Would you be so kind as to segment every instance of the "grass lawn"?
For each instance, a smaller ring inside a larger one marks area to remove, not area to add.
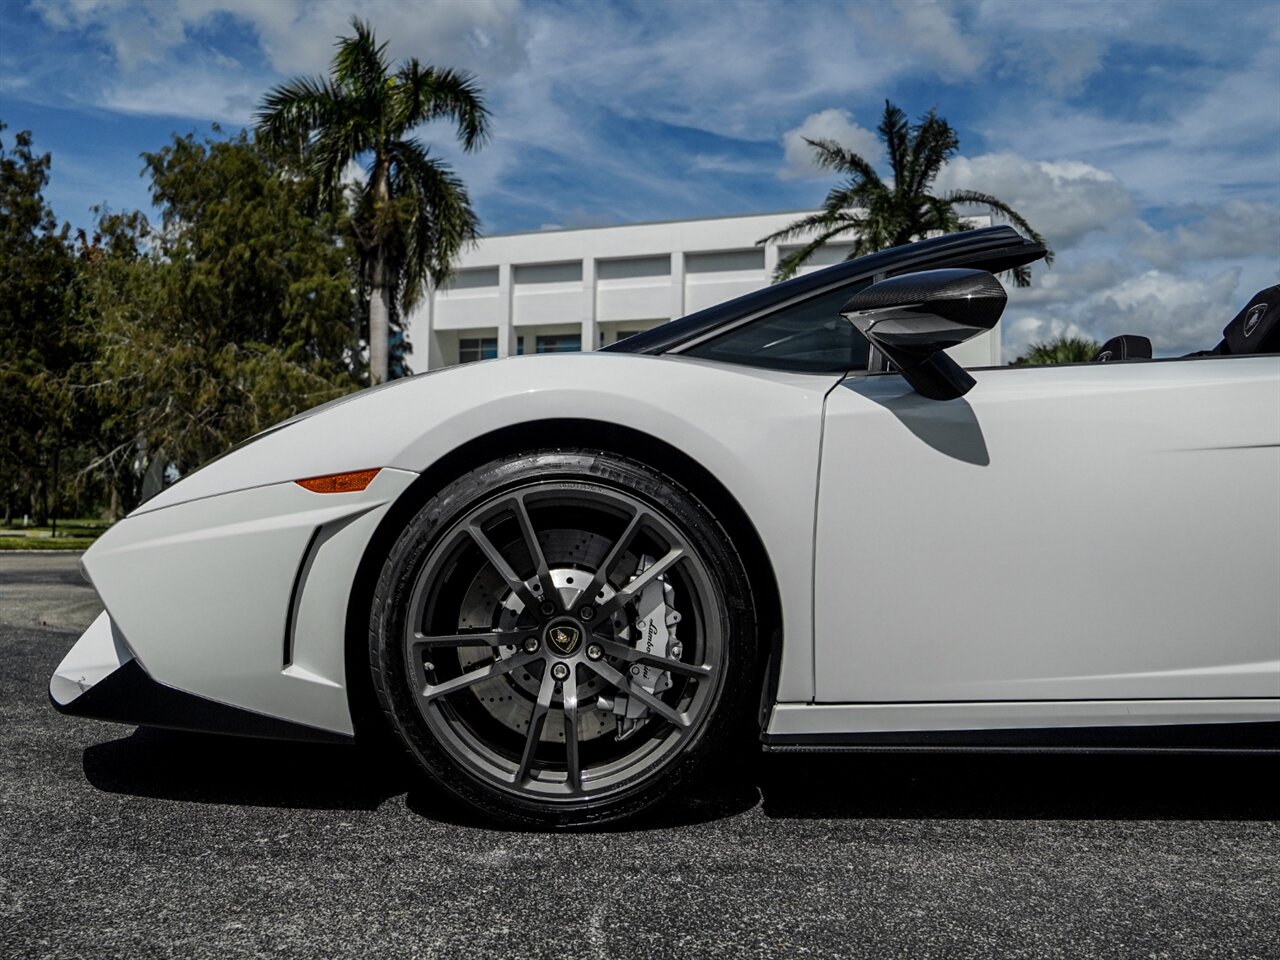
[[[108,522],[95,519],[71,518],[58,521],[56,537],[51,536],[52,531],[49,526],[32,526],[24,528],[20,526],[0,526],[0,550],[85,550],[109,526]]]

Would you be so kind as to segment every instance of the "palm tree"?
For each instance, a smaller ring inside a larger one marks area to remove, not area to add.
[[[1092,361],[1101,348],[1100,344],[1087,337],[1067,335],[1060,335],[1048,341],[1035,343],[1029,346],[1025,354],[1012,361],[1013,366],[1087,362]]]
[[[958,148],[958,137],[948,122],[932,110],[912,126],[901,109],[887,100],[877,136],[886,146],[893,177],[887,184],[866,159],[830,140],[805,138],[814,151],[817,165],[844,174],[848,178],[829,192],[820,210],[757,242],[805,239],[806,243],[780,260],[774,275],[775,282],[793,276],[799,267],[826,243],[845,235],[852,235],[853,247],[846,260],[938,233],[951,233],[967,229],[957,208],[977,205],[1011,221],[1028,237],[1043,244],[1043,238],[1009,205],[989,194],[964,189],[936,197],[930,191],[936,177]],[[1031,280],[1028,267],[1011,270],[1016,286],[1028,286]],[[1045,263],[1052,263],[1052,251],[1046,254]]]
[[[448,280],[458,251],[476,238],[478,222],[465,187],[452,170],[409,132],[421,124],[439,119],[452,120],[463,149],[473,151],[487,139],[489,114],[472,75],[409,60],[393,73],[385,55],[386,45],[377,43],[369,23],[353,17],[354,36],[339,38],[328,79],[298,77],[271,90],[258,109],[257,135],[270,146],[295,159],[316,184],[316,204],[326,207],[345,199],[344,175],[352,162],[362,163],[366,177],[352,188],[352,221],[365,284],[370,291],[369,322],[370,383],[387,379],[390,321],[418,303],[428,280],[436,286]]]

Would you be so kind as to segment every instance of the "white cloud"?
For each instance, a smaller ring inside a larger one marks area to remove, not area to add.
[[[1194,260],[1213,259],[1237,260],[1269,252],[1274,258],[1280,251],[1280,205],[1234,199],[1218,206],[1194,205],[1190,208],[1197,218],[1193,222],[1162,234],[1141,223],[1141,236],[1135,246],[1135,250],[1161,269],[1174,269]]]
[[[187,40],[188,31],[205,23],[228,4],[210,0],[170,0],[164,3],[142,4],[123,4],[109,0],[34,0],[33,5],[50,25],[59,29],[93,29],[101,33],[111,49],[118,64],[128,72],[145,65],[163,63],[169,52]]]
[[[1043,36],[1032,36],[1013,43],[1003,50],[1004,65],[1000,74],[1007,76],[1018,75],[1046,88],[1055,96],[1077,96],[1083,92],[1086,81],[1101,70],[1107,45],[1101,38],[1077,29],[1070,29]]]
[[[250,124],[264,88],[263,79],[249,72],[238,70],[205,58],[200,58],[184,64],[167,67],[161,72],[143,71],[146,75],[105,87],[100,94],[100,106],[126,113],[180,117],[198,117],[235,124]]]
[[[935,0],[897,0],[891,8],[884,4],[871,4],[854,8],[854,16],[863,31],[881,46],[913,57],[916,66],[946,77],[968,77],[977,72],[986,60],[985,40],[974,34],[964,34],[954,6]]]
[[[1101,114],[1090,104],[1070,104],[1039,97],[1034,103],[995,111],[984,132],[989,142],[1023,156],[1070,156],[1105,169],[1127,184],[1142,205],[1223,201],[1241,190],[1256,191],[1263,184],[1272,197],[1280,199],[1276,173],[1280,168],[1280,142],[1275,135],[1280,118],[1280,98],[1274,95],[1280,72],[1280,29],[1276,29],[1243,52],[1231,70],[1210,71],[1204,78],[1172,77],[1165,85],[1180,92],[1179,100],[1157,107],[1153,103],[1138,118]]]
[[[991,194],[1006,202],[1021,215],[1057,249],[1065,249],[1078,243],[1090,232],[1109,227],[1132,214],[1133,204],[1129,192],[1114,175],[1085,163],[1074,161],[1036,161],[1008,152],[956,158],[943,169],[935,184],[939,193],[955,190],[973,190]]]
[[[1074,282],[1079,276],[1065,276],[1058,288],[1066,295],[1054,302],[1047,298],[1024,307],[1025,298],[1011,296],[1010,317],[1004,322],[1003,347],[1009,359],[1024,352],[1028,344],[1061,335],[1086,335],[1100,342],[1119,334],[1136,334],[1150,338],[1156,355],[1175,356],[1216,345],[1222,329],[1244,302],[1238,292],[1241,268],[1233,268],[1206,277],[1186,276],[1158,270],[1145,271],[1092,291]]]
[[[879,163],[884,151],[875,133],[857,124],[847,110],[828,109],[810,115],[797,127],[786,132],[782,138],[784,149],[784,165],[778,172],[783,179],[814,178],[831,179],[832,173],[816,166],[813,161],[813,148],[804,141],[821,139],[832,140],[874,164]]]
[[[373,21],[393,58],[411,55],[503,77],[524,65],[524,30],[519,15],[522,0],[439,0],[410,4],[386,0],[349,0],[345,3],[290,0],[250,3],[239,0],[167,0],[150,3],[122,3],[117,0],[36,0],[34,5],[52,27],[99,30],[119,63],[127,73],[148,64],[164,63],[173,50],[189,42],[199,43],[198,32],[219,17],[231,18],[252,27],[272,68],[283,74],[324,72],[329,65],[336,37],[349,34],[352,15]]]
[[[260,94],[288,75],[326,73],[337,35],[348,33],[351,13],[371,19],[394,61],[410,55],[477,72],[494,112],[494,140],[481,152],[463,157],[448,127],[430,125],[421,135],[466,178],[474,199],[523,212],[528,223],[597,224],[675,215],[674,210],[732,212],[756,202],[798,207],[830,172],[815,170],[802,136],[828,136],[878,162],[882,152],[871,131],[856,123],[890,95],[913,113],[930,105],[931,96],[982,154],[956,158],[939,179],[939,189],[977,189],[1005,199],[1046,235],[1061,256],[1052,271],[1037,270],[1033,289],[1012,292],[1005,341],[1075,330],[1103,336],[1146,324],[1170,350],[1203,347],[1196,311],[1218,326],[1258,287],[1275,281],[1280,262],[1280,100],[1270,95],[1280,77],[1280,24],[1271,5],[1212,5],[1031,3],[982,0],[970,3],[827,4],[798,11],[787,3],[524,4],[519,0],[436,0],[411,4],[381,0],[174,0],[142,4],[97,0],[34,0],[53,39],[47,48],[0,50],[0,88],[32,103],[45,88],[73,89],[81,101],[133,113],[250,122]],[[1078,96],[1101,75],[1141,94],[1131,104]],[[1235,289],[1223,295],[1227,266],[1242,267]],[[1161,235],[1146,223],[1171,220],[1184,224]]]
[[[162,3],[119,3],[112,0],[37,0],[36,7],[50,26],[63,30],[78,30],[101,39],[120,70],[93,88],[99,105],[131,113],[194,117],[239,123],[250,123],[259,98],[283,76],[327,73],[337,38],[351,34],[350,19],[354,15],[374,21],[379,39],[386,41],[392,62],[411,56],[480,74],[491,80],[509,77],[527,64],[525,19],[519,16],[521,0],[478,0],[408,4],[379,0],[351,0],[345,3],[317,3],[295,0],[247,3],[236,0],[168,0]],[[222,18],[250,27],[266,59],[249,67],[207,46],[203,35]]]
[[[388,42],[388,53],[392,60],[410,56],[483,74],[487,78],[510,76],[528,63],[525,48],[528,36],[519,0],[468,0],[464,2],[401,3],[390,0],[357,0],[345,3],[305,3],[298,0],[274,0],[270,3],[246,4],[222,0],[228,12],[253,25],[274,69],[283,74],[326,72],[337,37],[350,35],[350,19],[354,14],[374,23],[379,39]]]

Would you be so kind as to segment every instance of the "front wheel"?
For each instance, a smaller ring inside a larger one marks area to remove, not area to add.
[[[756,637],[746,572],[731,542],[710,512],[686,490],[650,467],[599,451],[544,451],[499,459],[455,480],[426,503],[397,539],[382,569],[371,614],[370,649],[374,686],[395,730],[429,776],[488,813],[525,824],[562,825],[605,821],[637,812],[674,791],[740,733],[755,687]]]

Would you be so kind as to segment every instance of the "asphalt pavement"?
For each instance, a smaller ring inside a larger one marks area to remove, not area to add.
[[[143,730],[60,716],[47,703],[47,677],[99,607],[68,556],[0,554],[0,957],[462,957],[471,958],[960,957],[1280,958],[1280,759],[1262,757],[846,756],[762,757],[733,781],[647,821],[601,833],[514,833],[476,819],[403,770],[352,748],[284,744]]]

